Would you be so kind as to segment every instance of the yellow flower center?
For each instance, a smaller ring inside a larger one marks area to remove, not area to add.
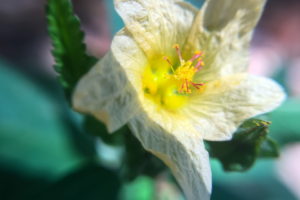
[[[170,59],[166,56],[159,59],[153,60],[151,64],[145,68],[142,78],[144,93],[146,97],[151,99],[157,104],[169,110],[173,111],[183,106],[187,101],[189,97],[192,92],[197,91],[202,91],[204,88],[204,83],[197,83],[193,82],[194,77],[197,72],[205,65],[201,57],[203,53],[199,51],[195,52],[193,56],[189,60],[185,61],[182,57],[179,47],[179,45],[175,44],[174,47],[178,56],[179,61],[179,65],[173,65]]]

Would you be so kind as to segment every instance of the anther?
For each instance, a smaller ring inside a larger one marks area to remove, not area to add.
[[[165,56],[162,58],[166,61],[168,61],[166,62],[170,65],[171,69],[173,72],[174,74],[175,71],[173,67],[173,65],[169,58],[166,56]]]
[[[181,52],[178,44],[175,44],[173,47],[173,49],[174,47],[180,60],[180,63],[183,64],[184,60],[183,60]]]
[[[173,66],[171,62],[167,56],[164,56],[163,59],[168,62],[169,65],[172,66]]]

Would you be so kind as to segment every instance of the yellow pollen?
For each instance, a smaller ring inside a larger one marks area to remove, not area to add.
[[[205,88],[204,83],[199,83],[193,82],[196,73],[200,71],[204,65],[203,59],[202,61],[203,52],[199,51],[194,52],[190,59],[187,60],[183,59],[178,43],[173,46],[177,54],[178,58],[163,56],[152,59],[150,65],[146,66],[142,76],[143,91],[145,96],[153,101],[158,105],[168,110],[173,111],[183,106],[187,102],[190,97],[188,96],[193,92],[202,92]]]
[[[191,86],[199,91],[204,84],[202,83],[197,83],[193,82],[194,75],[204,66],[204,63],[201,57],[203,53],[200,51],[196,51],[190,60],[186,61],[182,59],[182,57],[178,43],[173,46],[175,48],[177,53],[180,60],[180,66],[177,67],[175,71],[173,66],[167,57],[165,55],[166,60],[171,66],[171,67],[173,74],[170,74],[169,77],[174,79],[180,82],[180,84],[178,88],[178,92],[183,94],[187,94],[192,93]],[[195,59],[197,61],[195,65],[194,64]]]

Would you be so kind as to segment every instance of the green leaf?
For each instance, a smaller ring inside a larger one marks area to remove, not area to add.
[[[108,133],[105,126],[98,120],[91,116],[86,116],[83,123],[84,130],[88,133],[96,136],[100,137],[103,142],[108,145],[113,146],[124,147],[124,154],[121,173],[122,178],[127,181],[132,181],[136,179],[140,175],[144,175],[154,177],[161,172],[167,168],[160,160],[150,153],[145,150],[137,139],[133,136],[131,132],[127,126],[121,128],[112,134]]]
[[[87,165],[83,165],[77,170],[69,174],[48,187],[36,195],[34,199],[51,200],[55,199],[74,200],[83,200],[81,199],[90,200],[95,200],[104,199],[115,200],[117,199],[119,190],[121,185],[119,179],[117,175],[114,171],[109,170],[94,163],[88,163]]]
[[[259,150],[259,157],[264,158],[275,158],[279,157],[279,153],[278,148],[279,150],[277,143],[272,139],[268,137],[262,142],[262,143]]]
[[[98,120],[91,116],[85,116],[83,124],[83,127],[86,132],[92,135],[100,137],[104,143],[109,144],[107,145],[119,146],[124,144],[124,138],[123,134],[129,130],[125,127],[122,128],[118,130],[112,134],[108,133],[108,132],[104,124]]]
[[[131,133],[129,129],[127,129],[129,130],[122,135],[124,135],[125,149],[125,154],[123,163],[124,163],[122,170],[122,175],[124,180],[131,181],[138,177],[140,175],[146,175],[151,177],[155,177],[164,170],[166,169],[166,166],[163,164],[161,160],[160,160],[152,154],[144,149],[140,143]]]
[[[10,169],[6,169],[0,166],[0,196],[1,200],[51,200],[55,199],[64,200],[102,200],[100,199],[109,200],[117,200],[121,184],[116,172],[102,167],[95,163],[91,162],[80,166],[64,176],[57,180],[51,181],[42,177],[36,176],[36,174],[32,175],[17,172]]]
[[[225,171],[244,171],[250,168],[254,163],[259,156],[264,157],[277,157],[279,153],[278,152],[275,142],[267,137],[268,130],[270,122],[265,121],[257,119],[251,119],[244,122],[239,128],[233,136],[232,140],[223,142],[207,142],[207,146],[211,156],[218,159],[221,163]]]
[[[11,169],[29,174],[39,175],[48,179],[55,179],[62,176],[77,167],[86,162],[86,158],[80,154],[72,143],[74,138],[69,137],[75,132],[68,129],[65,123],[64,124],[59,112],[60,108],[55,101],[53,101],[45,91],[30,82],[26,77],[14,70],[14,67],[6,64],[0,61],[0,138],[0,166],[6,166]],[[79,139],[82,143],[82,138]]]
[[[154,180],[146,176],[141,176],[129,183],[124,184],[121,190],[119,197],[120,200],[153,200],[155,196],[155,184]]]
[[[73,88],[82,75],[86,73],[95,63],[97,59],[86,54],[86,47],[83,41],[84,37],[84,33],[80,29],[80,22],[78,18],[74,15],[71,2],[68,0],[48,0],[46,10],[47,13],[48,31],[51,38],[52,39],[53,49],[52,53],[55,59],[55,70],[58,72],[60,81],[63,86],[68,97],[69,97],[71,93]]]

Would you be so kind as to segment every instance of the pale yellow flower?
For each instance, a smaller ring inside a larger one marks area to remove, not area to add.
[[[125,28],[116,34],[112,42],[111,49],[103,59],[96,64],[89,73],[82,78],[77,87],[73,97],[73,104],[75,109],[93,115],[105,123],[109,131],[113,132],[127,123],[134,134],[146,149],[164,161],[171,170],[181,186],[187,198],[191,200],[209,199],[211,191],[211,175],[208,154],[204,148],[203,139],[210,140],[227,140],[231,138],[233,133],[242,122],[248,118],[270,111],[278,106],[283,100],[285,96],[280,86],[266,78],[253,76],[246,73],[248,54],[248,48],[253,29],[261,15],[266,0],[207,0],[200,11],[184,1],[178,0],[115,0],[115,7],[125,23]]]

